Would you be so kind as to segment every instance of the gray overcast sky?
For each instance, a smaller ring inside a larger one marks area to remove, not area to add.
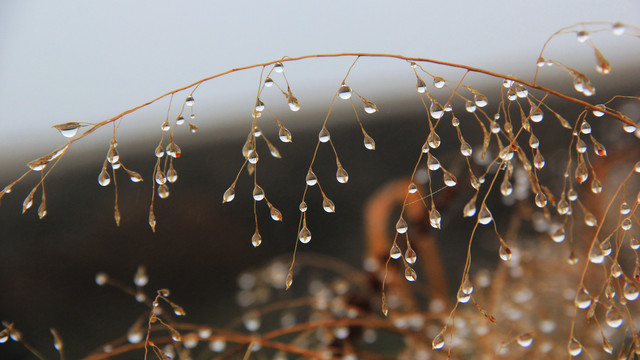
[[[528,75],[541,46],[549,35],[561,27],[583,21],[621,21],[637,25],[640,6],[639,1],[587,1],[581,0],[509,2],[499,1],[323,1],[79,1],[2,1],[0,8],[0,163],[9,161],[17,149],[28,152],[27,160],[63,142],[50,125],[69,121],[100,121],[153,98],[167,91],[231,68],[288,56],[349,51],[382,52],[434,58]],[[229,115],[217,117],[215,121],[222,121],[234,114],[247,114],[251,102],[233,95],[248,87],[255,93],[256,72],[220,82],[226,89],[219,93],[230,95],[220,112]],[[315,65],[312,73],[296,79],[295,86],[303,92],[311,88],[334,87],[344,73],[344,63],[328,63]],[[385,61],[374,65],[363,65],[363,71],[393,80],[394,68],[385,74]],[[160,110],[151,110],[151,116],[164,116]],[[620,59],[611,56],[614,67]],[[304,98],[303,105],[309,104],[312,100]],[[613,48],[624,55],[625,49]],[[591,54],[586,63],[593,62]]]

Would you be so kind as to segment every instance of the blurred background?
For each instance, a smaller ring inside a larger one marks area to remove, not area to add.
[[[239,314],[234,301],[237,275],[279,256],[290,256],[295,240],[299,204],[316,137],[332,97],[354,59],[342,58],[285,63],[285,72],[302,109],[292,114],[283,96],[268,88],[262,100],[293,133],[294,144],[279,143],[275,124],[266,117],[261,129],[279,148],[284,160],[262,157],[260,179],[269,199],[285,214],[284,223],[272,223],[264,206],[258,206],[263,244],[255,250],[251,245],[252,225],[251,181],[243,172],[234,202],[221,206],[221,197],[243,162],[240,151],[250,124],[261,69],[240,72],[203,84],[194,95],[197,135],[179,127],[175,140],[182,148],[183,158],[175,163],[179,178],[167,200],[157,200],[158,233],[152,233],[146,223],[155,149],[169,103],[167,98],[124,118],[117,132],[121,161],[146,179],[141,185],[119,179],[121,226],[116,228],[112,217],[114,189],[96,185],[112,130],[108,126],[73,146],[46,183],[49,215],[38,221],[34,209],[20,216],[21,202],[38,179],[33,173],[1,200],[0,213],[0,320],[13,321],[29,341],[49,357],[55,357],[49,327],[57,327],[67,344],[68,358],[79,358],[105,342],[123,335],[145,308],[114,288],[99,288],[92,279],[99,270],[129,282],[139,264],[146,265],[151,280],[149,290],[168,286],[195,323],[222,324]],[[562,27],[585,21],[618,21],[634,24],[640,11],[638,2],[539,1],[506,6],[502,1],[425,2],[331,1],[318,4],[280,1],[211,2],[127,1],[94,2],[74,1],[50,2],[25,1],[0,3],[0,179],[3,186],[23,174],[26,163],[65,143],[52,125],[68,122],[98,122],[199,79],[234,68],[291,56],[322,53],[361,52],[400,54],[460,63],[531,80],[540,50],[549,35]],[[415,75],[404,61],[362,58],[352,71],[348,83],[356,91],[375,103],[381,111],[373,115],[360,114],[370,135],[376,140],[376,152],[366,152],[350,105],[338,102],[328,123],[341,160],[351,177],[347,185],[334,184],[334,157],[328,147],[321,147],[316,172],[337,207],[336,215],[318,211],[321,196],[313,191],[310,196],[313,241],[301,251],[335,256],[358,264],[362,262],[363,234],[362,208],[371,194],[390,180],[410,175],[418,150],[425,140],[424,109],[415,92]],[[604,99],[614,91],[635,93],[640,48],[634,39],[602,33],[591,37],[612,64],[612,73],[605,78],[594,71],[593,51],[570,36],[557,38],[547,49],[548,56],[583,70],[598,88],[597,99]],[[538,83],[571,93],[571,79],[556,69],[544,69]],[[492,99],[501,81],[472,75],[466,79]],[[17,344],[0,344],[2,358],[33,358]],[[428,70],[451,80],[460,79],[462,72],[429,65]],[[174,117],[187,93],[177,94],[169,118]],[[456,146],[443,133],[443,146]]]

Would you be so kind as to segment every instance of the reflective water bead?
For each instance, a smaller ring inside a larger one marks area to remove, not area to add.
[[[584,183],[588,178],[588,171],[584,162],[580,162],[582,163],[579,163],[575,171],[575,176],[576,180],[580,183]]]
[[[594,149],[593,147],[594,153],[598,156],[606,156],[607,154],[606,148],[602,144],[597,141],[592,137],[591,138],[594,145]]]
[[[429,133],[427,140],[428,144],[431,148],[435,149],[439,147],[441,143],[441,140],[437,133],[433,130]]]
[[[509,161],[514,158],[514,153],[512,147],[508,144],[502,148],[499,153],[499,158],[504,161]]]
[[[509,79],[504,79],[503,82],[503,87],[506,88],[510,88],[514,83],[514,81]]]
[[[551,234],[552,240],[557,243],[560,243],[564,241],[566,235],[564,226],[561,226]]]
[[[428,157],[427,164],[429,169],[433,171],[438,170],[440,167],[440,163],[438,159],[434,157],[430,152],[428,155]]]
[[[454,175],[443,169],[444,173],[443,178],[443,180],[446,186],[451,187],[453,187],[457,185],[457,180]]]
[[[540,108],[538,107],[532,107],[530,111],[529,118],[530,116],[531,121],[536,122],[536,123],[541,121],[543,120],[544,114]]]
[[[433,82],[434,86],[435,87],[439,89],[444,87],[446,83],[445,79],[436,76],[436,77],[433,78]]]
[[[131,181],[136,183],[139,182],[143,181],[143,179],[141,175],[135,171],[127,170],[127,172],[129,176]]]
[[[545,165],[545,160],[540,151],[538,150],[537,150],[533,160],[534,167],[539,170],[541,170]]]
[[[617,261],[616,261],[612,264],[611,269],[611,274],[614,278],[618,278],[623,275],[623,272],[621,267]]]
[[[604,241],[599,244],[600,249],[601,249],[604,256],[609,256],[612,252],[612,246],[610,240],[610,238],[606,238]]]
[[[166,154],[174,158],[180,158],[181,156],[181,148],[176,144],[173,141],[169,143],[166,148]]]
[[[509,101],[514,101],[518,98],[516,92],[516,91],[514,87],[510,87],[507,91],[507,97]]]
[[[528,95],[528,90],[522,85],[518,83],[515,84],[515,89],[517,97],[522,98],[526,98]]]
[[[259,98],[256,100],[255,109],[258,112],[262,112],[264,110],[265,106],[265,105]]]
[[[578,195],[576,191],[572,188],[571,188],[568,190],[567,197],[571,202],[575,201],[578,199]]]
[[[463,217],[471,217],[475,215],[476,211],[476,206],[475,204],[476,200],[476,196],[475,196],[464,206],[463,211]]]
[[[510,249],[507,247],[502,246],[504,245],[500,245],[499,252],[499,256],[503,261],[508,262],[511,260],[512,253]]]
[[[314,172],[310,169],[307,174],[306,179],[306,181],[307,185],[312,186],[316,185],[317,183],[317,178]]]
[[[165,121],[162,125],[161,127],[162,131],[166,131],[165,132],[170,130],[170,125],[168,121]]]
[[[425,93],[426,91],[426,85],[424,81],[420,78],[418,76],[417,81],[416,88],[418,93]]]
[[[339,166],[337,170],[336,177],[337,181],[344,184],[345,183],[347,183],[349,176],[345,169],[341,166]]]
[[[102,186],[107,186],[110,184],[111,180],[107,170],[107,168],[108,167],[104,166],[101,171],[98,178],[98,183]]]
[[[471,113],[475,112],[477,107],[475,103],[473,101],[469,100],[467,100],[465,104],[465,108],[467,112]]]
[[[52,127],[59,131],[62,136],[69,138],[74,137],[78,132],[79,128],[82,126],[80,123],[74,122],[69,122],[67,123],[55,125]]]
[[[158,188],[158,196],[162,199],[163,199],[167,198],[170,194],[168,186],[167,187],[166,183],[161,185]]]
[[[273,86],[274,82],[270,77],[267,77],[264,81],[264,85],[267,87],[269,87]]]
[[[474,103],[479,107],[485,107],[488,103],[488,99],[483,95],[479,93],[475,93],[474,96]]]
[[[438,119],[442,118],[444,114],[444,110],[440,104],[437,101],[433,100],[432,101],[429,108],[430,114],[433,118]]]
[[[434,338],[432,342],[432,349],[436,350],[441,349],[444,347],[445,343],[444,329],[435,337]]]
[[[307,211],[308,207],[305,201],[302,201],[299,206],[299,211],[303,213]]]
[[[608,326],[612,328],[617,328],[621,326],[623,322],[623,318],[619,311],[614,307],[612,305],[607,311],[605,317]]]
[[[460,122],[458,118],[454,116],[453,118],[452,116],[451,123],[453,127],[458,127],[460,124]]]
[[[521,347],[525,348],[529,347],[533,343],[534,337],[532,333],[526,333],[519,335],[517,338],[517,342]]]
[[[631,207],[627,202],[623,202],[620,206],[620,214],[625,215],[629,214],[631,211]]]
[[[461,288],[457,293],[457,301],[461,303],[466,303],[470,301],[471,295],[464,293]]]
[[[369,101],[364,101],[364,104],[363,104],[365,112],[369,114],[377,113],[378,109],[375,104]]]
[[[326,143],[327,142],[330,140],[330,134],[326,127],[323,127],[319,133],[318,137],[320,142]]]
[[[599,194],[601,193],[603,188],[601,183],[595,176],[592,180],[590,188],[593,194]]]
[[[623,294],[626,300],[631,301],[635,301],[640,295],[640,290],[639,290],[637,285],[636,284],[633,280],[627,280],[623,288]]]
[[[601,264],[604,260],[604,255],[602,249],[598,246],[594,246],[596,247],[593,247],[589,255],[589,259],[591,263],[597,264]]]
[[[529,139],[529,144],[532,149],[537,149],[539,146],[539,140],[532,132],[531,135]]]
[[[401,234],[406,233],[408,229],[408,226],[406,222],[403,217],[400,217],[396,224],[396,231]]]
[[[463,156],[468,157],[472,155],[473,151],[473,150],[470,144],[463,140],[461,140],[460,151],[460,152]]]
[[[613,34],[619,36],[624,34],[626,29],[624,24],[620,22],[617,22],[612,25],[612,30]]]
[[[627,133],[633,133],[637,131],[637,127],[636,125],[624,123],[623,126],[623,130]]]
[[[301,107],[297,99],[293,95],[289,95],[288,98],[288,105],[290,109],[290,110],[295,112],[299,111]]]
[[[546,195],[541,191],[537,193],[535,197],[535,201],[536,205],[540,208],[544,208],[547,204],[547,200],[548,202]]]
[[[453,109],[451,104],[450,103],[446,103],[444,107],[444,111],[447,112],[451,112],[452,110]]]
[[[252,237],[251,242],[254,247],[258,247],[262,242],[262,238],[257,229],[256,230]]]
[[[282,142],[288,143],[292,141],[292,137],[290,131],[284,127],[282,125],[279,129],[279,137]]]
[[[633,224],[631,218],[628,217],[624,219],[623,220],[621,223],[621,228],[626,231],[630,230],[631,229]]]
[[[441,216],[438,210],[434,207],[433,206],[429,214],[429,218],[430,224],[433,228],[438,229],[442,228],[441,227]]]
[[[176,125],[180,125],[184,124],[186,120],[185,120],[183,116],[179,116],[176,120]]]
[[[305,244],[309,242],[311,239],[311,234],[305,223],[300,231],[298,235],[298,238],[300,242]]]
[[[334,213],[335,211],[335,204],[330,199],[325,196],[323,199],[323,208],[325,212],[330,213]]]
[[[282,73],[284,69],[283,63],[281,62],[276,62],[274,65],[273,70],[278,73]]]
[[[640,240],[639,240],[636,238],[632,237],[630,240],[630,245],[631,249],[636,250],[640,249]]]
[[[255,201],[261,201],[265,198],[265,194],[263,189],[258,185],[255,185],[254,187],[252,196]]]
[[[159,146],[155,149],[155,153],[154,151],[156,157],[161,158],[163,155],[164,157],[164,151],[162,145],[157,145]]]
[[[194,99],[190,94],[185,100],[185,105],[190,106],[190,107],[194,105]]]
[[[489,224],[492,220],[492,215],[488,208],[487,208],[486,204],[483,203],[481,207],[480,211],[478,214],[478,221],[480,224],[485,225]]]
[[[591,213],[587,211],[585,213],[584,220],[585,224],[590,227],[594,227],[597,226],[597,220],[594,214]]]
[[[578,340],[572,337],[569,342],[567,346],[568,353],[573,357],[579,356],[582,351],[582,346]]]
[[[408,247],[405,253],[405,259],[408,264],[414,264],[417,260],[417,255],[413,249],[409,246]]]
[[[413,182],[409,184],[408,188],[408,192],[411,193],[416,193],[418,190],[417,186]]]
[[[166,173],[166,175],[168,182],[173,183],[175,183],[177,180],[178,176],[177,172],[173,166],[173,164],[170,164],[170,166]]]
[[[395,243],[394,243],[390,250],[390,257],[393,259],[398,259],[402,256],[402,252],[398,245]]]
[[[341,99],[345,99],[346,100],[350,99],[352,95],[352,91],[350,87],[343,83],[340,87],[338,91],[338,94]]]
[[[249,152],[248,155],[247,159],[250,164],[255,164],[258,162],[259,158],[258,152],[253,150]]]
[[[235,186],[233,185],[227,189],[223,195],[223,203],[226,203],[232,201],[235,197]]]
[[[405,278],[409,281],[413,282],[417,280],[417,274],[415,271],[415,270],[408,266],[405,266]]]
[[[468,277],[466,277],[462,284],[461,289],[464,294],[470,295],[473,293],[474,289],[473,283],[470,281]]]
[[[282,221],[283,219],[282,213],[274,206],[269,203],[270,215],[273,221]]]
[[[580,30],[582,31],[578,31],[576,35],[577,35],[577,40],[582,43],[584,43],[589,37],[589,33],[585,30]]]
[[[375,143],[374,139],[369,136],[368,134],[364,134],[364,138],[363,142],[366,149],[369,150],[375,150]]]

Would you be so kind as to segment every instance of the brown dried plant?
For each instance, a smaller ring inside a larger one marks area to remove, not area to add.
[[[610,127],[619,124],[625,132],[640,136],[635,120],[620,110],[623,103],[640,101],[639,97],[618,95],[598,105],[585,100],[597,91],[587,75],[544,53],[548,43],[559,35],[571,35],[594,50],[596,71],[606,76],[613,68],[589,35],[601,32],[640,38],[640,29],[625,24],[595,23],[576,24],[556,31],[542,47],[533,81],[468,66],[430,59],[388,54],[359,53],[319,54],[286,58],[229,70],[175,90],[99,123],[66,123],[53,126],[69,140],[59,148],[27,164],[30,169],[0,192],[0,199],[33,172],[40,172],[40,179],[24,199],[22,213],[30,209],[39,189],[42,197],[38,211],[40,218],[47,216],[44,181],[74,144],[110,123],[114,131],[98,179],[100,186],[115,186],[114,220],[121,223],[116,176],[121,168],[133,182],[142,182],[141,174],[125,167],[120,157],[116,137],[122,117],[166,98],[169,104],[156,149],[148,223],[156,231],[155,199],[166,199],[178,177],[174,164],[183,154],[175,140],[177,127],[186,123],[193,134],[199,130],[193,122],[196,90],[204,83],[238,71],[261,69],[249,133],[241,150],[243,158],[234,179],[222,197],[222,203],[233,202],[243,171],[251,177],[255,228],[251,243],[258,248],[263,240],[259,230],[258,205],[264,202],[274,222],[284,218],[258,179],[259,145],[263,141],[271,156],[281,158],[280,152],[261,130],[273,118],[282,143],[292,143],[292,134],[261,99],[264,92],[278,89],[293,112],[301,109],[285,71],[285,64],[312,58],[355,58],[332,97],[307,170],[292,258],[286,264],[279,259],[246,275],[240,282],[247,312],[227,329],[183,323],[163,314],[163,305],[168,305],[176,316],[186,314],[182,308],[168,299],[169,290],[160,290],[151,302],[142,291],[147,278],[143,267],[136,273],[135,290],[100,273],[96,283],[116,285],[150,307],[149,315],[138,319],[125,338],[111,342],[87,358],[102,359],[143,349],[145,360],[151,352],[159,359],[204,357],[227,358],[287,358],[287,354],[304,358],[387,359],[542,357],[580,356],[598,358],[615,352],[620,360],[640,356],[640,337],[637,332],[640,267],[637,208],[640,203],[638,150],[632,147],[622,161],[602,161],[608,155],[602,134],[594,134],[590,122],[605,115]],[[313,238],[308,221],[308,193],[318,189],[325,212],[334,213],[338,206],[321,185],[327,180],[315,172],[321,146],[329,146],[339,184],[350,180],[329,131],[332,111],[344,99],[353,110],[366,150],[375,150],[377,144],[365,129],[357,105],[368,115],[380,111],[373,101],[349,85],[349,76],[360,60],[390,57],[404,62],[416,78],[417,99],[424,105],[427,130],[424,145],[414,150],[417,159],[412,173],[406,179],[389,185],[372,199],[366,211],[368,247],[364,271],[334,260],[302,255],[297,250]],[[464,265],[454,299],[449,295],[442,255],[435,240],[443,224],[442,209],[451,205],[459,177],[469,184],[461,216],[474,219],[468,239]],[[549,178],[540,173],[547,164],[542,148],[547,131],[567,132],[566,157],[562,178]],[[327,282],[300,271],[311,287],[310,293],[293,299],[274,301],[271,289],[291,288],[295,270],[312,266],[335,275]],[[579,95],[568,95],[538,84],[538,74],[548,67],[563,70]],[[438,152],[442,141],[437,130],[450,125],[457,135],[456,145],[466,170],[458,171],[444,161],[453,155]],[[492,237],[501,262],[492,266],[472,264],[474,243],[479,236]],[[488,97],[464,81],[471,72],[499,81],[499,94]],[[511,208],[502,222],[490,211],[491,198],[508,198]],[[463,70],[460,80],[445,79],[428,67],[436,65]],[[558,112],[550,99],[572,104],[582,109],[575,118]],[[0,339],[12,338],[28,347],[12,324],[6,323]],[[174,120],[171,116],[174,94],[188,93]],[[541,228],[545,237],[520,230],[528,221]],[[51,329],[58,351],[63,355],[61,335]],[[568,258],[548,239],[568,246]],[[484,108],[496,98],[497,112],[490,114]],[[390,240],[387,225],[391,217],[396,229]],[[409,283],[422,283],[419,272],[428,279],[422,288]],[[392,210],[399,205],[399,215]]]

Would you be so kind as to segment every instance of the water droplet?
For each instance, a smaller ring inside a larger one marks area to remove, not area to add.
[[[223,203],[231,202],[235,197],[235,185],[236,184],[232,185],[227,189],[223,195]]]
[[[620,214],[625,215],[629,214],[631,211],[631,207],[627,202],[623,202],[620,207]]]
[[[343,184],[348,182],[349,176],[345,169],[341,166],[338,166],[338,168],[336,174],[336,178],[339,183],[343,183]]]
[[[603,333],[603,350],[609,354],[612,354],[613,352],[613,347],[608,341],[606,337],[605,338]]]
[[[308,207],[305,201],[302,201],[299,206],[299,211],[303,213],[307,211]]]
[[[623,273],[622,269],[617,261],[615,261],[612,266],[611,269],[611,274],[614,278],[618,278],[623,275]]]
[[[395,242],[390,250],[390,257],[393,259],[398,259],[402,256],[402,252],[398,245]]]
[[[446,186],[453,187],[457,185],[457,180],[454,175],[447,171],[443,169],[444,174],[443,179]]]
[[[185,105],[186,105],[190,107],[194,105],[194,99],[190,94],[185,100]]]
[[[284,67],[282,63],[280,62],[276,62],[274,65],[273,70],[278,73],[282,73],[284,71]]]
[[[471,113],[475,112],[477,107],[475,103],[473,101],[469,100],[467,100],[465,104],[465,108],[467,112]]]
[[[280,126],[279,131],[279,137],[282,142],[287,143],[291,142],[292,141],[292,137],[290,131],[286,128],[284,126]]]
[[[432,344],[432,349],[436,350],[441,349],[443,348],[445,344],[444,329],[433,339]]]
[[[154,151],[156,157],[160,158],[164,156],[164,151],[162,147],[162,145],[157,145],[159,146],[155,149],[155,153]]]
[[[264,111],[265,105],[259,98],[256,101],[255,107],[255,111],[260,112]]]
[[[166,154],[174,158],[179,158],[181,155],[181,150],[179,146],[172,141],[167,145],[166,150]]]
[[[139,182],[143,181],[143,180],[142,176],[138,173],[134,171],[126,169],[128,170],[126,170],[129,176],[131,181],[136,183]]]
[[[457,301],[461,303],[466,303],[470,301],[471,295],[464,293],[461,288],[457,293]]]
[[[499,153],[499,158],[504,161],[510,161],[514,156],[514,152],[511,145],[507,144],[507,145],[503,147]]]
[[[594,179],[593,177],[590,188],[592,192],[592,193],[597,194],[601,193],[603,188],[601,183],[594,175]]]
[[[408,281],[413,282],[417,280],[417,275],[414,269],[413,269],[407,265],[406,267],[405,265],[405,277]]]
[[[408,226],[406,222],[403,217],[400,217],[396,224],[396,231],[401,234],[406,233],[408,229]]]
[[[587,121],[583,121],[580,129],[581,133],[586,134],[590,134],[592,130],[590,125]]]
[[[525,87],[518,83],[515,84],[515,89],[517,97],[522,98],[526,98],[528,95],[528,91]]]
[[[541,191],[537,193],[535,197],[535,204],[540,208],[544,208],[547,204],[547,198],[545,194]]]
[[[612,246],[609,238],[606,238],[603,242],[599,244],[599,248],[601,249],[603,255],[605,256],[609,256],[612,252]]]
[[[466,217],[471,217],[475,215],[476,211],[476,206],[475,204],[477,196],[476,194],[464,207],[463,212],[463,216]]]
[[[414,264],[417,260],[417,255],[413,249],[409,246],[408,247],[405,253],[405,259],[408,264]]]
[[[594,145],[594,153],[598,156],[606,156],[607,154],[606,148],[602,144],[597,141],[592,137],[591,138]]]
[[[169,168],[166,173],[167,181],[171,183],[175,183],[177,180],[178,176],[177,172],[173,166],[173,164],[171,163]]]
[[[303,224],[303,226],[298,235],[298,238],[300,242],[305,244],[309,242],[311,239],[311,234],[309,230],[306,225],[306,220]]]
[[[317,184],[317,178],[314,172],[310,169],[309,170],[306,176],[306,182],[308,186],[313,186]]]
[[[271,87],[273,86],[274,82],[270,77],[266,77],[264,81],[265,88],[266,87]]]
[[[545,165],[545,160],[540,151],[538,150],[537,150],[533,160],[534,167],[539,170],[541,170]]]
[[[462,284],[461,289],[462,292],[467,295],[471,295],[473,293],[474,289],[474,287],[472,283],[469,279],[470,278],[466,277]]]
[[[623,126],[623,130],[627,133],[632,133],[636,132],[637,128],[636,125],[624,123]]]
[[[640,291],[637,286],[636,283],[631,280],[627,280],[623,288],[623,294],[625,298],[629,301],[635,301],[640,295]]]
[[[259,158],[257,151],[251,150],[248,154],[247,161],[251,164],[255,164],[258,162]]]
[[[461,139],[460,152],[463,156],[468,157],[472,155],[473,151],[472,147],[466,141],[462,140]]]
[[[293,281],[293,274],[291,269],[290,269],[287,275],[285,283],[287,291],[292,285]]]
[[[577,167],[575,171],[575,176],[576,180],[580,183],[584,183],[587,180],[588,176],[588,171],[584,162],[580,162]]]
[[[166,183],[166,177],[163,171],[159,168],[158,168],[155,175],[155,180],[157,184],[162,185]]]
[[[352,91],[350,87],[343,83],[340,87],[338,91],[338,93],[339,97],[345,100],[346,100],[350,99],[352,95]]]
[[[178,116],[180,117],[176,118],[176,125],[179,125],[177,126],[184,124],[186,120],[185,119],[183,116]]]
[[[165,120],[165,121],[162,125],[161,127],[162,131],[166,132],[170,130],[170,125],[168,121],[169,120]]]
[[[631,229],[633,224],[631,218],[627,217],[621,223],[621,228],[626,231],[630,230]]]
[[[418,190],[417,186],[413,182],[409,184],[408,188],[408,192],[414,194],[412,193],[416,193]]]
[[[98,183],[102,186],[107,186],[110,184],[111,180],[107,170],[106,164],[104,165],[99,175],[98,179]]]
[[[441,139],[440,138],[436,132],[432,130],[428,136],[427,140],[428,144],[431,148],[435,149],[439,147],[441,143]]]
[[[503,245],[500,245],[499,252],[499,256],[501,259],[502,260],[508,262],[511,260],[512,252],[508,247],[504,247]]]
[[[259,185],[255,185],[254,188],[253,193],[253,197],[255,201],[260,201],[264,199],[265,198],[265,194],[263,190]]]
[[[430,110],[430,115],[435,119],[439,119],[443,117],[444,113],[444,109],[442,107],[437,101],[433,100],[431,101],[429,112]]]
[[[191,133],[196,133],[199,129],[195,124],[189,123],[189,128]]]
[[[38,209],[38,213],[39,219],[43,219],[47,214],[46,201],[46,199],[43,191],[42,199]],[[117,212],[117,208],[116,206],[116,210]]]
[[[621,326],[623,322],[623,318],[619,311],[614,307],[612,305],[607,311],[605,317],[608,326],[612,328],[617,328]]]
[[[480,211],[478,215],[478,222],[483,225],[485,225],[489,224],[492,220],[492,215],[485,204],[483,203],[481,207]]]
[[[592,213],[585,210],[584,221],[586,225],[590,227],[594,227],[597,226],[597,221],[596,217]]]
[[[594,246],[589,255],[589,259],[591,263],[597,264],[601,264],[604,260],[604,255],[602,249],[598,246]]]
[[[273,205],[269,203],[268,206],[269,206],[271,218],[275,221],[282,221],[283,219],[282,213],[274,206]]]
[[[563,198],[558,202],[557,207],[558,214],[563,215],[565,215],[569,213],[570,211],[570,206],[568,202]]]
[[[577,35],[577,40],[581,43],[582,43],[586,42],[589,38],[589,33],[585,30],[580,30],[582,31],[578,31],[576,35]]]
[[[59,131],[62,136],[69,138],[74,137],[77,133],[79,129],[82,125],[80,123],[74,122],[69,122],[67,123],[55,125],[52,127]]]
[[[488,99],[483,95],[479,93],[475,93],[474,96],[474,103],[479,107],[485,107],[488,103]]]
[[[503,82],[503,87],[505,88],[509,88],[513,86],[514,82],[513,80],[508,79],[504,79]]]
[[[438,170],[440,167],[440,163],[437,158],[436,158],[430,153],[429,152],[428,157],[427,164],[429,169],[433,171]]]
[[[458,118],[454,116],[453,116],[451,120],[451,123],[453,127],[458,127],[460,124],[460,122]]]
[[[325,212],[330,213],[334,213],[335,211],[335,205],[330,199],[325,196],[323,199],[323,208]]]
[[[149,217],[148,222],[153,232],[155,232],[156,226],[156,218],[154,212],[153,207],[150,207]]]
[[[330,140],[330,134],[326,127],[323,127],[319,133],[318,137],[320,142],[326,143],[327,142]]]
[[[364,136],[364,145],[366,149],[371,150],[375,150],[375,141],[369,135],[365,133]]]
[[[299,111],[301,107],[296,97],[295,97],[291,94],[289,94],[288,97],[288,103],[290,110],[295,112]]]
[[[434,207],[433,206],[429,214],[429,218],[430,224],[433,228],[438,229],[442,228],[441,227],[441,216],[438,210]]]
[[[363,102],[363,106],[366,113],[371,114],[375,113],[379,110],[378,109],[375,104],[367,100],[364,100]]]
[[[624,34],[626,30],[625,26],[624,24],[620,22],[617,22],[612,25],[612,30],[613,34],[619,36]]]
[[[281,154],[280,153],[276,147],[271,142],[267,142],[267,145],[269,149],[270,153],[274,158],[278,158],[278,159],[282,158]]]
[[[499,123],[497,121],[493,121],[491,124],[491,129],[490,129],[492,133],[497,134],[499,133],[501,129]]]
[[[446,83],[445,81],[446,80],[440,77],[436,76],[434,78],[433,76],[433,81],[434,87],[438,88],[439,89],[444,87]]]
[[[50,161],[51,160],[49,156],[46,156],[30,162],[27,165],[31,170],[36,171],[42,171],[47,165]]]
[[[544,116],[544,114],[540,108],[538,107],[532,106],[530,110],[530,112],[529,116],[531,120],[532,121],[537,123],[542,121]]]
[[[539,141],[537,137],[532,133],[529,139],[529,146],[533,149],[537,149],[539,146]]]
[[[570,188],[567,194],[567,198],[572,202],[577,200],[578,199],[578,195],[576,191],[572,188]]]
[[[165,184],[163,184],[159,186],[157,192],[158,190],[158,196],[162,199],[168,198],[170,194],[168,186]]]
[[[417,77],[417,81],[416,88],[418,93],[425,93],[426,91],[426,85],[424,81],[419,77]]]
[[[557,243],[560,243],[564,241],[566,235],[564,226],[562,226],[553,232],[551,236],[553,241]]]
[[[640,249],[640,240],[639,240],[636,238],[631,238],[630,241],[630,245],[631,249],[636,250]]]
[[[573,357],[579,356],[582,351],[582,346],[578,340],[572,337],[569,342],[567,348],[569,354]]]
[[[518,98],[517,97],[516,91],[514,87],[510,87],[507,91],[507,97],[509,101],[514,101]]]
[[[251,242],[254,247],[258,247],[262,242],[262,238],[257,229],[256,230],[252,237]]]

